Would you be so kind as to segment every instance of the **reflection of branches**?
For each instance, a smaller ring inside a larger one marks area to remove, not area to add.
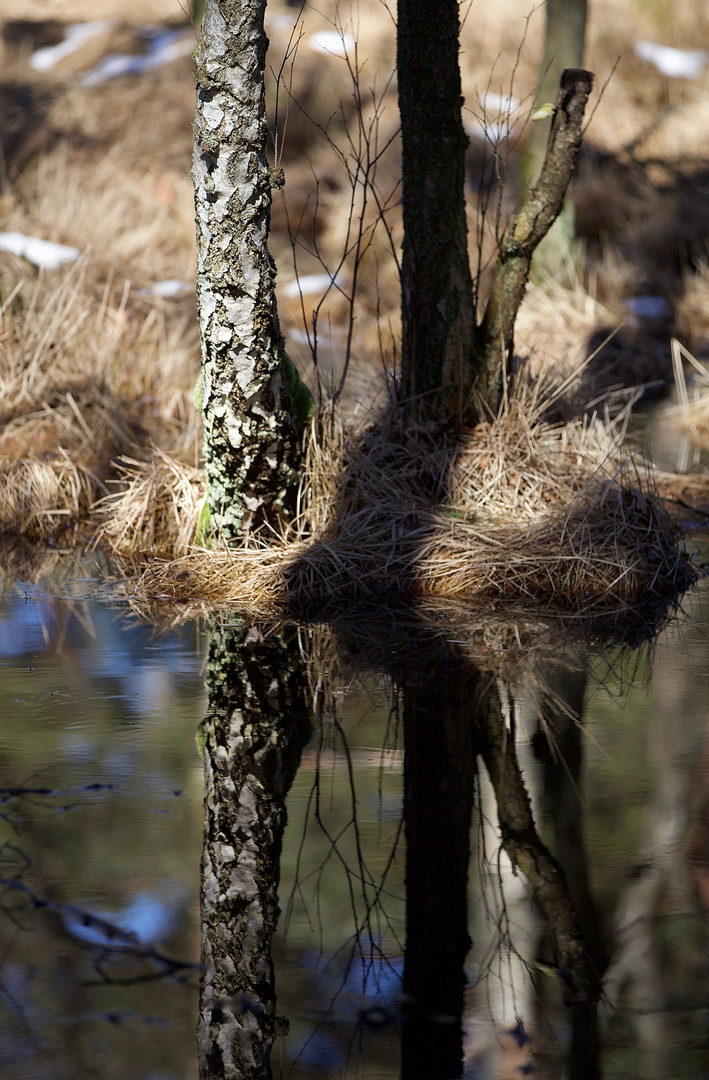
[[[176,960],[165,956],[153,946],[142,944],[134,933],[124,930],[109,919],[94,914],[75,905],[46,899],[38,895],[31,887],[16,879],[0,878],[0,889],[16,895],[21,903],[11,906],[1,905],[4,912],[14,923],[24,929],[18,918],[18,912],[26,908],[59,915],[71,933],[72,924],[105,939],[101,944],[79,939],[76,943],[98,953],[94,966],[100,977],[100,982],[123,985],[156,980],[186,972],[199,970],[199,965],[188,961]],[[118,958],[152,962],[156,967],[155,971],[113,978],[106,970],[106,964]],[[96,985],[92,981],[86,985]]]
[[[334,858],[344,873],[354,926],[352,937],[337,951],[349,950],[351,964],[358,954],[365,965],[376,955],[380,955],[383,930],[391,935],[398,948],[402,947],[397,929],[383,902],[384,898],[393,896],[387,888],[387,881],[400,847],[403,825],[401,819],[397,824],[384,867],[376,878],[368,865],[364,852],[358,810],[359,801],[356,788],[355,767],[347,735],[339,719],[331,718],[331,725],[337,736],[347,773],[347,787],[349,794],[349,817],[334,832],[329,823],[322,796],[322,756],[325,731],[321,725],[316,754],[316,773],[307,802],[303,830],[300,837],[295,876],[288,901],[285,928],[286,935],[293,911],[296,894],[303,895],[303,887],[309,879],[316,877],[318,919],[320,916],[320,891],[326,866]],[[300,871],[311,813],[320,833],[327,839],[328,849],[318,866],[304,874]],[[353,866],[343,843],[345,839],[354,843],[355,861]]]
[[[80,787],[67,789],[58,789],[47,787],[32,787],[24,785],[0,788],[0,818],[7,819],[11,817],[11,808],[15,806],[23,799],[38,805],[50,805],[48,800],[73,798],[73,801],[50,806],[54,810],[68,811],[75,809],[79,805],[83,805],[76,797],[86,794],[90,795],[115,791],[115,785],[111,783],[103,783],[94,782]]]
[[[313,996],[309,1008],[312,1026],[293,1060],[308,1054],[319,1038],[333,1038],[344,1054],[355,1054],[364,1032],[384,1028],[397,1018],[401,985],[401,933],[392,909],[403,902],[389,884],[402,847],[403,823],[400,817],[386,830],[380,814],[378,839],[375,845],[376,871],[371,863],[361,816],[362,795],[357,753],[353,749],[346,727],[340,718],[340,695],[329,693],[322,683],[324,665],[315,663],[313,672],[319,716],[318,739],[313,751],[315,775],[305,798],[303,822],[299,835],[294,876],[287,902],[283,939],[289,936],[298,902],[313,929],[319,932],[319,955],[313,971]],[[352,926],[334,951],[325,939],[327,885],[334,880],[344,889]],[[385,774],[390,765],[384,739],[382,743],[377,791],[382,806]],[[326,763],[331,761],[342,781],[332,787],[333,803],[325,790]],[[305,887],[311,881],[314,886],[316,913],[312,919]],[[306,854],[311,845],[319,845],[316,865],[306,864]],[[346,1050],[340,1034],[328,1029],[342,1022],[347,1024]],[[327,650],[328,638],[318,642]],[[391,711],[386,730],[391,730]]]

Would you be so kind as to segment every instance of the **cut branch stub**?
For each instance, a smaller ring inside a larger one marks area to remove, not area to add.
[[[576,68],[565,70],[562,74],[545,157],[538,180],[524,203],[510,221],[500,241],[492,291],[480,329],[479,345],[481,374],[477,388],[483,400],[494,409],[496,404],[504,359],[512,354],[515,320],[524,294],[533,253],[561,211],[582,141],[582,126],[586,104],[595,79],[591,72]]]

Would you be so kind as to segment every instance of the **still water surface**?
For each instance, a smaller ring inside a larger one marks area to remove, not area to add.
[[[116,599],[97,600],[89,582],[53,589],[6,580],[0,614],[0,1074],[5,1079],[102,1077],[106,1080],[196,1080],[200,945],[200,864],[204,823],[201,723],[208,711],[206,629],[189,622],[172,633],[156,634]],[[563,1007],[553,942],[524,881],[501,851],[494,793],[482,763],[474,780],[467,924],[474,943],[465,964],[464,1049],[466,1077],[597,1075],[608,1077],[709,1077],[709,646],[705,587],[685,599],[683,615],[650,646],[622,654],[610,648],[590,662],[590,676],[553,674],[554,690],[568,701],[583,694],[582,727],[556,713],[554,747],[539,729],[539,707],[521,691],[510,733],[542,838],[561,860],[598,969],[604,971],[604,995],[598,1009]],[[334,662],[325,679],[332,701],[320,710],[290,789],[281,866],[279,929],[273,946],[278,1016],[272,1062],[275,1077],[398,1077],[406,1001],[402,999],[407,894],[417,905],[414,855],[407,876],[404,813],[405,708],[385,673],[348,669],[336,678]],[[430,908],[424,938],[445,940],[446,896]],[[432,1024],[455,1024],[440,1011],[431,972]],[[454,824],[436,820],[442,847]],[[436,790],[423,797],[435,817]],[[417,812],[408,793],[409,828]],[[434,691],[445,696],[445,678]]]

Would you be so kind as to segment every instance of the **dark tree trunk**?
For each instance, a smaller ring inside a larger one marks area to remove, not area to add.
[[[407,902],[404,981],[405,1021],[402,1028],[402,1080],[452,1080],[462,1074],[462,1018],[464,1005],[465,961],[470,945],[468,929],[467,884],[470,853],[470,827],[476,770],[474,700],[478,687],[478,673],[458,670],[445,671],[445,657],[435,675],[426,675],[403,686],[405,764],[404,814],[407,846],[406,892]]]
[[[419,400],[427,414],[449,414],[460,419],[466,407],[475,376],[472,355],[474,324],[473,293],[468,254],[464,188],[467,139],[462,124],[462,103],[459,59],[459,10],[457,0],[398,0],[398,76],[403,156],[402,370],[402,398]]]
[[[205,827],[202,867],[202,975],[198,1039],[201,1080],[271,1080],[270,1051],[277,1025],[271,946],[279,911],[278,891],[281,844],[286,821],[285,799],[310,730],[310,697],[297,637],[286,630],[264,637],[256,627],[239,624],[223,630],[215,621],[211,631],[207,677],[209,709],[203,728],[205,779]]]
[[[581,141],[581,124],[594,77],[576,68],[564,72],[556,102],[547,151],[539,180],[501,238],[492,293],[481,326],[476,328],[473,289],[469,265],[465,203],[465,153],[468,141],[462,125],[458,0],[398,0],[398,77],[402,138],[403,224],[401,397],[411,413],[452,420],[455,427],[476,419],[480,400],[492,413],[496,410],[504,362],[512,357],[514,324],[528,278],[532,254],[560,212]]]

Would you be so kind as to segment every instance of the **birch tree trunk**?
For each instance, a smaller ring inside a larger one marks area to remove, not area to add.
[[[275,267],[268,250],[272,185],[277,182],[265,156],[267,129],[263,72],[268,42],[264,28],[265,0],[206,0],[199,44],[195,52],[197,96],[193,165],[198,248],[197,297],[202,343],[202,403],[205,425],[205,450],[208,496],[214,530],[226,539],[247,535],[265,522],[273,523],[293,513],[302,450],[295,415],[297,376],[284,351],[278,323],[275,296]]]

